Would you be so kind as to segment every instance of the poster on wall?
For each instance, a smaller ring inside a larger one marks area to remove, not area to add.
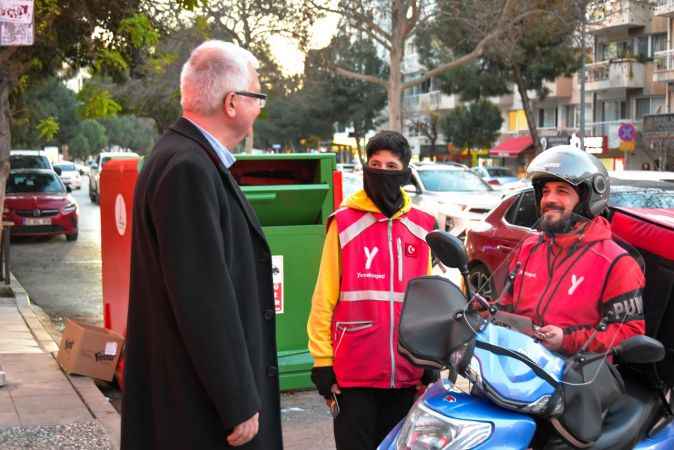
[[[275,309],[276,314],[284,314],[284,280],[283,259],[283,255],[272,255],[272,263],[273,285]]]

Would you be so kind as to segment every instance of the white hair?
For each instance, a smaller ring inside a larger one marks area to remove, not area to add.
[[[180,79],[181,101],[182,110],[203,115],[211,115],[221,104],[225,95],[230,92],[240,90],[247,90],[251,81],[251,67],[256,70],[259,62],[252,53],[232,43],[218,40],[210,40],[203,43],[193,50],[189,58],[182,67]]]

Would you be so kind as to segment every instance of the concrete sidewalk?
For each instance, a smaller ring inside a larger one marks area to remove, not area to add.
[[[90,378],[75,376],[69,376],[63,373],[55,359],[58,346],[44,328],[31,307],[28,296],[13,276],[11,287],[15,297],[0,297],[0,370],[6,373],[6,385],[0,388],[0,449],[119,449],[120,416]]]

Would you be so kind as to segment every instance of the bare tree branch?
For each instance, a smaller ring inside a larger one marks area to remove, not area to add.
[[[341,67],[337,66],[331,66],[331,69],[335,71],[339,75],[349,78],[381,85],[387,88],[388,84],[387,81],[377,77],[369,75],[357,73]]]
[[[391,35],[382,28],[370,17],[362,11],[356,13],[355,9],[346,14],[341,10],[322,5],[313,0],[308,1],[315,8],[321,11],[337,14],[343,16],[347,16],[354,20],[358,24],[357,28],[366,33],[375,39],[381,44],[390,49],[390,45]]]
[[[518,15],[510,20],[506,19],[508,8],[515,2],[512,0],[508,0],[504,7],[502,16],[499,20],[499,24],[494,31],[483,38],[470,53],[464,55],[450,62],[438,66],[433,69],[428,71],[421,77],[409,81],[402,84],[402,90],[421,84],[421,83],[454,68],[471,62],[482,56],[486,46],[506,32],[510,26],[532,15],[546,12],[543,10],[531,10]]]

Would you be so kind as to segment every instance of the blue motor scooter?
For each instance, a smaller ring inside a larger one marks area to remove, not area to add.
[[[669,403],[669,388],[649,386],[641,380],[625,379],[625,384],[606,355],[581,354],[566,358],[549,351],[531,335],[524,334],[511,323],[499,323],[493,320],[497,310],[486,303],[481,314],[473,311],[474,297],[442,277],[423,277],[413,280],[408,286],[400,326],[399,350],[417,364],[426,367],[445,368],[468,379],[473,387],[464,393],[447,377],[431,385],[412,407],[406,418],[393,429],[377,449],[384,450],[408,450],[529,449],[545,426],[551,426],[564,438],[561,446],[544,448],[585,448],[593,450],[674,450],[674,424]],[[646,336],[636,336],[625,341],[611,351],[611,358],[619,364],[648,368],[664,358],[665,350],[660,342]],[[467,275],[467,258],[462,243],[450,234],[435,231],[426,238],[434,253],[446,266],[457,268]]]

